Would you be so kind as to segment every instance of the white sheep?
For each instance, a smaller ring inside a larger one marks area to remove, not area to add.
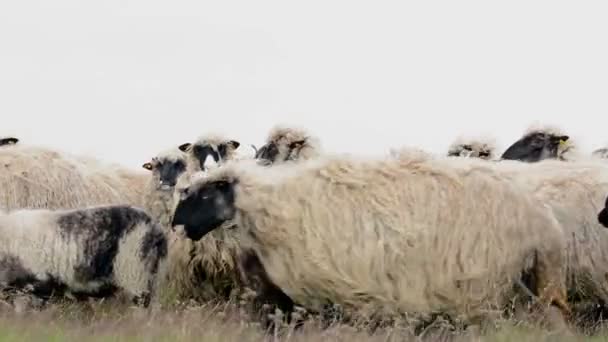
[[[9,210],[26,208],[33,209],[72,209],[93,205],[116,204],[126,204],[138,206],[142,206],[143,191],[147,174],[112,164],[103,163],[91,158],[76,156],[36,146],[23,145],[19,143],[10,148],[0,148],[0,207]]]
[[[563,263],[565,238],[550,209],[541,204],[516,182],[503,178],[482,160],[465,158],[423,158],[416,152],[413,159],[397,158],[360,160],[350,157],[328,157],[297,163],[288,163],[269,168],[245,162],[226,164],[186,190],[176,208],[172,226],[183,226],[187,236],[196,241],[231,219],[236,223],[242,248],[254,255],[243,261],[243,269],[251,274],[251,264],[259,277],[272,283],[262,290],[264,296],[273,296],[282,310],[290,311],[294,302],[313,310],[321,310],[325,304],[336,303],[355,311],[368,309],[378,314],[408,313],[415,316],[441,312],[465,319],[484,314],[485,309],[502,308],[511,297],[513,287],[523,272],[533,274],[537,280],[533,289],[544,303],[554,302],[565,314],[569,313],[566,297]]]
[[[119,290],[130,297],[136,304],[148,306],[154,294],[157,278],[167,253],[167,241],[162,229],[143,210],[128,206],[97,206],[70,210],[23,209],[0,215],[0,285],[4,289],[16,288],[24,290],[30,288],[33,294],[47,299],[50,295],[67,291],[76,296],[104,296]]]
[[[526,163],[514,161],[502,161],[493,165],[504,177],[523,184],[536,198],[553,209],[554,214],[568,239],[566,264],[568,272],[568,290],[574,297],[592,300],[597,303],[608,303],[608,283],[606,279],[608,272],[608,230],[604,229],[597,218],[608,192],[608,163],[589,158],[568,162],[552,159],[548,159],[533,163]]]

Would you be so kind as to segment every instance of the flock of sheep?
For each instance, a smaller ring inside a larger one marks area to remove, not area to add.
[[[515,304],[521,311],[530,302],[545,310],[554,305],[568,321],[582,308],[603,308],[608,302],[608,147],[584,156],[570,137],[554,127],[532,127],[499,156],[491,139],[458,138],[443,156],[412,148],[397,149],[384,156],[370,158],[324,153],[317,138],[302,129],[278,126],[272,129],[263,146],[248,153],[238,140],[211,134],[161,152],[136,171],[23,143],[13,136],[0,139],[0,290],[25,292],[42,299],[66,295],[76,298],[103,297],[123,293],[145,308],[155,299],[169,301],[226,299],[253,289],[252,307],[259,312],[268,304],[290,314],[297,306],[320,313],[338,305],[343,318],[361,316],[381,319],[402,316],[423,321],[439,313],[467,323],[500,315]]]

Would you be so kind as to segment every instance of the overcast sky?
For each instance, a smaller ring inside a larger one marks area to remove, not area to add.
[[[560,125],[590,150],[608,141],[608,1],[315,1],[257,1],[57,0],[49,1],[1,0],[0,9],[0,134],[15,134],[25,143],[39,144],[137,167],[160,150],[188,141],[207,132],[223,132],[244,143],[260,144],[274,123],[301,125],[320,137],[325,148],[334,152],[385,153],[392,147],[410,144],[441,153],[458,134],[493,134],[504,148],[535,120]]]

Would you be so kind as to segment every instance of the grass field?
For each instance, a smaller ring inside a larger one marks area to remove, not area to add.
[[[299,329],[284,325],[272,331],[264,331],[259,324],[251,320],[242,309],[235,305],[227,304],[192,306],[171,310],[154,308],[147,310],[123,306],[111,301],[80,304],[54,304],[42,310],[29,310],[15,309],[6,305],[2,309],[0,315],[0,341],[210,341],[240,341],[346,341],[351,342],[374,341],[415,341],[419,340],[434,341],[576,341],[608,341],[608,334],[596,334],[592,337],[572,333],[568,331],[551,331],[531,326],[508,324],[481,334],[475,328],[467,331],[456,332],[443,328],[431,328],[421,335],[415,337],[407,326],[395,326],[379,329],[371,333],[362,328],[341,324],[335,324],[323,329],[321,324],[313,318],[308,321]]]

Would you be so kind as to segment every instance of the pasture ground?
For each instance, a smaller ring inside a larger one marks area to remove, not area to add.
[[[0,341],[180,341],[233,342],[250,341],[292,341],[296,342],[319,341],[346,341],[350,342],[381,341],[494,341],[608,341],[608,331],[596,333],[591,337],[583,334],[549,330],[522,324],[505,323],[500,327],[481,334],[475,328],[468,331],[455,332],[439,327],[428,329],[422,336],[414,337],[407,327],[394,326],[377,330],[371,333],[362,328],[343,324],[336,324],[324,329],[315,318],[309,319],[302,328],[297,330],[285,325],[272,331],[264,331],[259,324],[249,319],[242,308],[233,304],[209,304],[201,306],[185,306],[169,310],[156,308],[145,310],[122,305],[110,300],[85,303],[57,303],[40,310],[33,310],[20,305],[12,306],[4,303],[0,309]]]

